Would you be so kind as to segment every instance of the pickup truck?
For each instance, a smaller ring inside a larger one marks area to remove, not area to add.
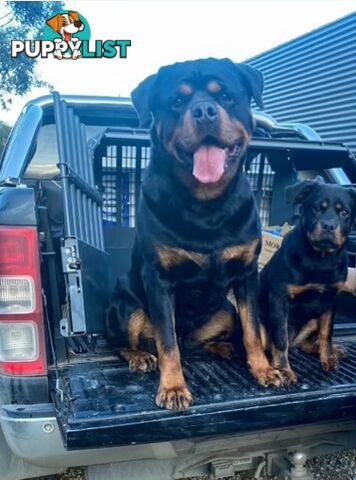
[[[23,110],[9,137],[0,165],[0,479],[15,480],[62,472],[70,466],[85,465],[88,479],[153,480],[179,479],[207,475],[212,479],[223,478],[244,470],[255,470],[255,478],[278,475],[280,479],[311,479],[305,465],[306,457],[356,447],[356,299],[350,293],[343,293],[339,296],[335,336],[349,349],[349,358],[342,362],[339,371],[328,373],[322,371],[316,358],[293,351],[291,361],[300,381],[294,386],[265,389],[256,384],[241,359],[219,360],[206,354],[183,352],[185,374],[194,394],[195,404],[182,414],[155,407],[154,396],[158,379],[157,373],[132,374],[106,339],[105,312],[116,277],[128,271],[135,232],[136,212],[142,176],[149,159],[150,144],[148,132],[138,128],[137,117],[129,99],[102,97],[54,95],[32,100]],[[329,182],[347,185],[356,183],[356,159],[345,145],[325,142],[311,128],[301,124],[278,124],[265,112],[255,111],[256,129],[245,159],[245,168],[257,200],[263,226],[293,224],[299,213],[284,204],[284,188],[300,179],[321,175]],[[350,267],[355,267],[356,235],[354,230],[349,242]]]

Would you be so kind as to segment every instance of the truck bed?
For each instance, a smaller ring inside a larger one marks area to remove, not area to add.
[[[287,387],[265,389],[256,383],[246,368],[244,361],[238,358],[231,361],[216,359],[206,354],[184,356],[184,369],[187,381],[194,396],[194,406],[182,413],[172,412],[155,407],[154,399],[158,383],[158,371],[147,374],[132,374],[121,360],[93,363],[81,363],[63,368],[60,373],[64,390],[63,398],[55,394],[54,399],[65,446],[69,450],[73,449],[123,445],[188,438],[193,437],[306,424],[318,421],[356,416],[356,341],[344,343],[349,352],[349,358],[341,362],[339,371],[328,373],[323,371],[317,358],[300,352],[292,352],[291,363],[299,378],[298,384]]]

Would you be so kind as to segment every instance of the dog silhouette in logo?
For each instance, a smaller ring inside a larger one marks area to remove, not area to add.
[[[67,42],[72,42],[75,46],[75,42],[79,40],[74,37],[74,35],[79,32],[84,30],[85,27],[79,16],[79,13],[74,11],[70,11],[66,14],[58,14],[46,21],[47,25],[48,25],[57,33],[61,35],[62,39]],[[81,54],[80,50],[74,47],[71,54],[70,58],[77,59]],[[59,49],[54,50],[54,56],[59,59],[63,59],[63,52]]]

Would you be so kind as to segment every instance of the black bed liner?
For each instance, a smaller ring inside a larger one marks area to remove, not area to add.
[[[195,402],[193,407],[182,414],[159,409],[153,404],[158,381],[158,373],[142,374],[131,374],[123,363],[117,362],[76,364],[61,371],[65,391],[63,401],[55,399],[59,421],[66,448],[73,449],[163,441],[224,433],[291,426],[325,420],[356,416],[356,342],[346,344],[350,354],[349,358],[341,362],[338,372],[327,373],[322,371],[317,358],[299,352],[291,354],[291,362],[299,377],[299,383],[290,387],[264,389],[255,383],[241,360],[225,361],[206,356],[186,358],[184,364],[186,378],[194,396]]]

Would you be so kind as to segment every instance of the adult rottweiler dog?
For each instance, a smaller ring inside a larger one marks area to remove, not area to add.
[[[151,126],[151,159],[145,173],[137,216],[137,235],[132,255],[132,264],[127,286],[118,288],[108,312],[109,332],[117,332],[127,340],[127,348],[121,351],[133,371],[147,371],[157,368],[157,358],[140,348],[142,339],[154,338],[161,377],[155,404],[168,409],[185,410],[192,402],[192,397],[183,375],[177,337],[182,338],[190,346],[203,345],[205,349],[224,357],[232,356],[234,348],[230,341],[236,328],[234,310],[227,300],[228,290],[233,289],[239,309],[248,364],[253,375],[262,384],[279,384],[279,372],[271,367],[263,350],[260,335],[258,311],[257,259],[261,246],[259,217],[249,183],[242,170],[242,158],[251,137],[254,126],[249,103],[253,97],[258,105],[262,103],[263,78],[259,72],[250,66],[212,58],[185,62],[163,67],[157,73],[145,79],[132,93],[132,100],[143,126]]]
[[[338,292],[342,289],[347,277],[348,260],[345,244],[356,216],[356,189],[326,184],[320,176],[315,180],[306,180],[286,188],[286,202],[302,205],[301,215],[299,223],[283,240],[281,247],[263,269],[260,276],[260,312],[263,327],[266,331],[274,367],[280,369],[283,375],[283,383],[297,382],[296,374],[291,369],[288,358],[288,348],[298,347],[305,352],[318,354],[323,368],[329,370],[338,368],[338,360],[347,354],[343,348],[332,344],[335,302]]]

